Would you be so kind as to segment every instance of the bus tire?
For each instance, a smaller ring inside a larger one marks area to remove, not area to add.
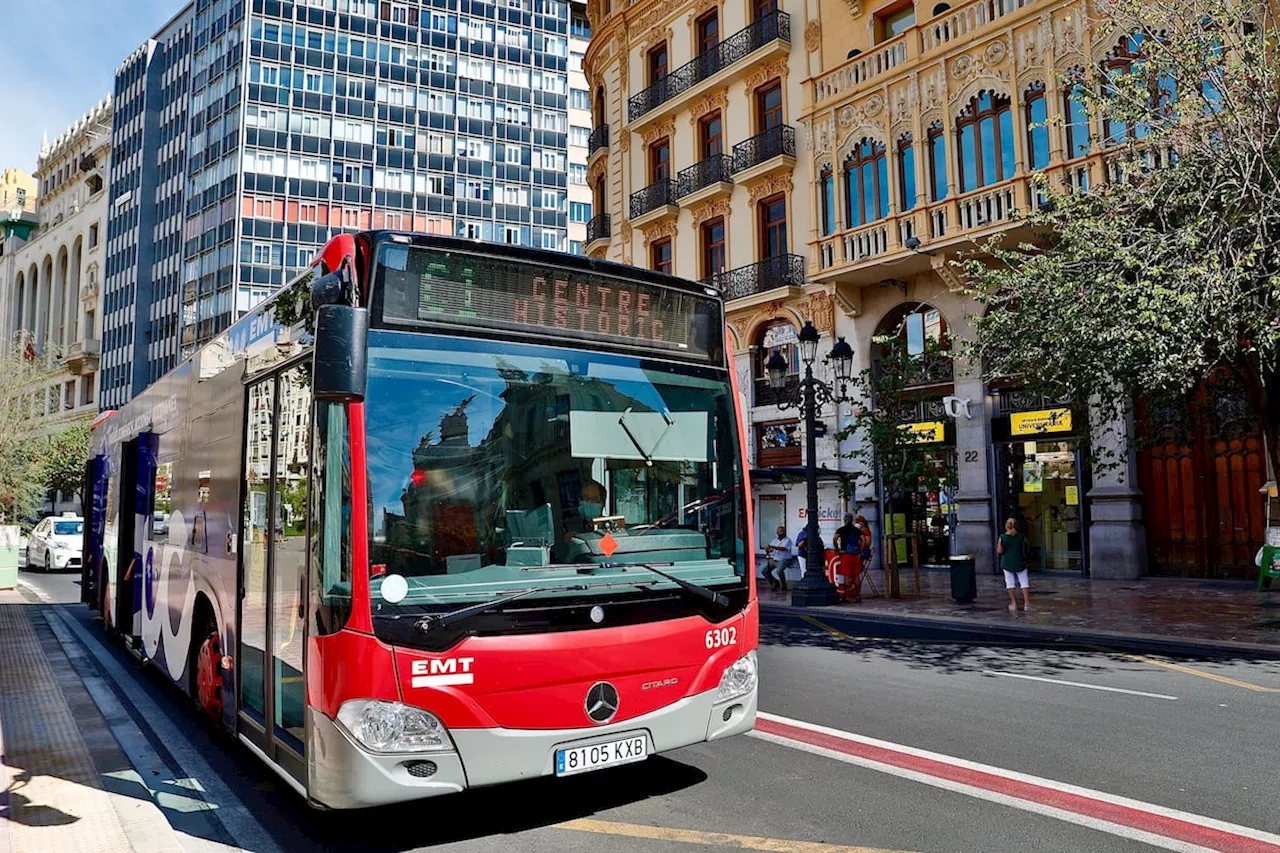
[[[220,725],[223,713],[223,692],[221,672],[222,653],[219,634],[215,620],[207,608],[197,605],[197,630],[193,633],[189,665],[191,669],[191,696],[196,706],[209,722]]]

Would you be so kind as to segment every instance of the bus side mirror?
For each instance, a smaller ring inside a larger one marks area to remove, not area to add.
[[[314,279],[311,284],[310,298],[313,307],[335,304],[342,302],[346,289],[346,284],[341,272],[331,272]]]
[[[316,314],[315,351],[312,385],[314,399],[320,401],[343,402],[362,402],[366,392],[368,318],[367,309],[338,304],[326,304],[318,307]]]

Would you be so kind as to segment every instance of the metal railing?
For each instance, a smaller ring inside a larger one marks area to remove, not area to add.
[[[769,129],[733,147],[733,169],[735,173],[757,166],[779,156],[796,157],[796,144],[795,129],[787,124]]]
[[[633,121],[716,74],[720,71],[768,44],[778,40],[790,42],[790,18],[787,13],[779,11],[765,16],[725,39],[684,65],[669,73],[628,100],[628,120]]]
[[[726,300],[741,298],[783,287],[799,287],[804,285],[806,260],[800,255],[787,254],[764,259],[756,263],[714,274],[707,280],[710,285],[719,289]]]
[[[608,239],[611,235],[611,221],[610,214],[606,213],[601,213],[592,218],[587,224],[586,231],[586,242],[590,242],[601,239]]]
[[[609,148],[609,124],[601,124],[592,131],[588,138],[588,148],[589,156],[593,155],[599,150]]]
[[[754,385],[754,406],[771,406],[790,400],[795,400],[799,381],[798,375],[792,374],[785,377],[784,387],[780,389],[774,388],[768,379],[756,379]],[[782,451],[792,450],[798,453],[802,450],[799,446],[789,447],[775,448],[775,450]]]
[[[675,182],[668,180],[662,180],[648,186],[632,194],[629,201],[630,218],[635,219],[665,205],[674,205],[677,197],[675,189]]]
[[[717,154],[679,172],[677,176],[677,198],[681,198],[717,183],[732,183],[732,158],[725,154]]]

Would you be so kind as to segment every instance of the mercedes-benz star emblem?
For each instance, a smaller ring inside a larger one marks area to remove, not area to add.
[[[619,704],[619,696],[617,690],[612,684],[605,682],[599,682],[592,686],[588,691],[585,702],[585,708],[587,715],[593,722],[602,724],[607,722],[613,718],[617,712]]]

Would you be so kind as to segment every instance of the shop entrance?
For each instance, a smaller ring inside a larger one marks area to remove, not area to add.
[[[1002,492],[1001,513],[998,523],[1002,527],[1005,518],[1014,517],[1031,545],[1027,568],[1038,570],[1068,570],[1084,572],[1086,568],[1079,444],[1074,440],[1029,440],[1002,444],[997,450],[997,464],[1001,473]]]

